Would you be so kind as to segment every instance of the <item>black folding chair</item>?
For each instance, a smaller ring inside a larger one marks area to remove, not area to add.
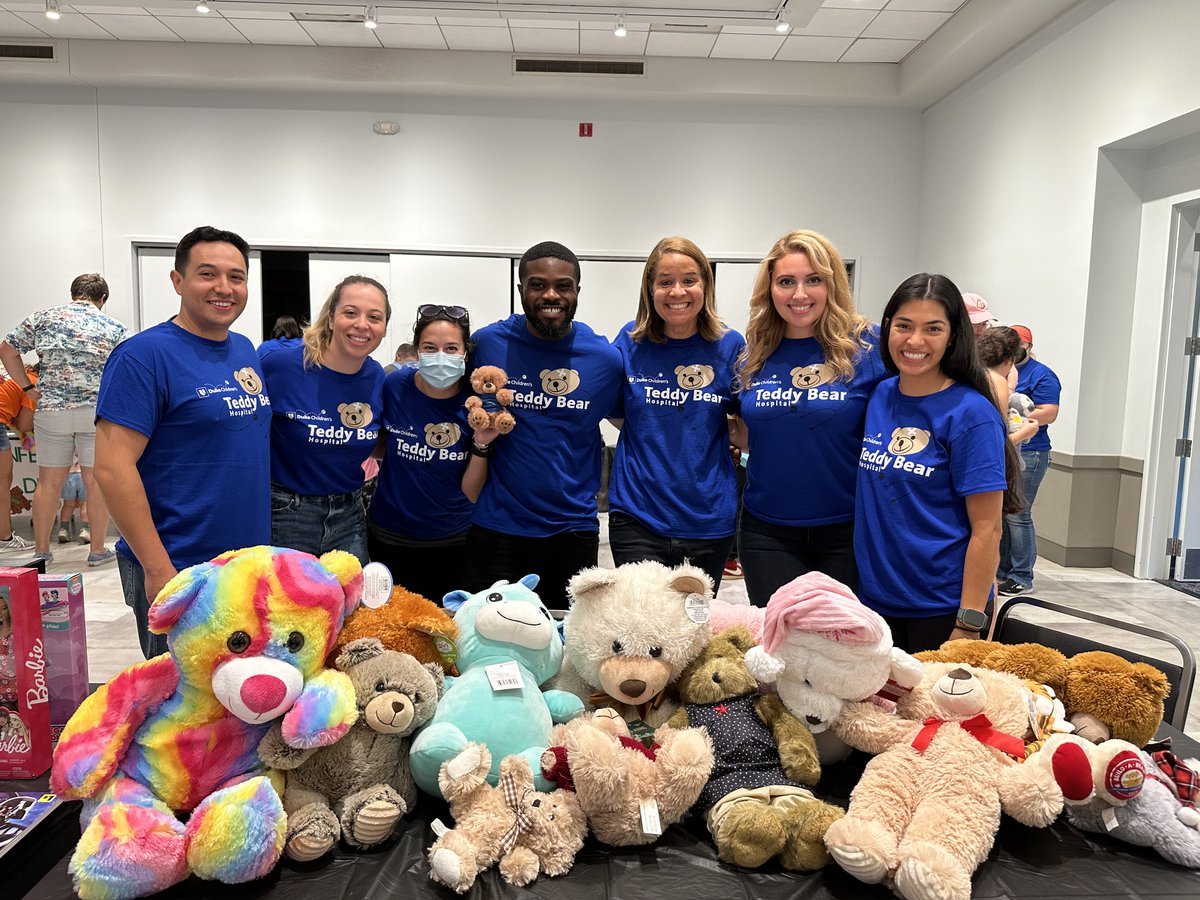
[[[1082,652],[1100,650],[1111,652],[1132,662],[1144,662],[1163,672],[1171,683],[1171,690],[1164,702],[1164,720],[1180,731],[1184,729],[1195,679],[1196,659],[1190,647],[1176,636],[1149,627],[1117,620],[1088,611],[1064,606],[1032,597],[1021,596],[1008,601],[1000,611],[993,634],[993,640],[1010,644],[1033,642],[1057,649],[1069,657]],[[1121,646],[1059,630],[1052,626],[1020,617],[1029,608],[1040,609],[1109,627],[1115,631],[1114,639],[1119,641],[1119,633],[1134,633],[1172,645],[1180,656],[1180,663],[1171,663],[1125,649]]]

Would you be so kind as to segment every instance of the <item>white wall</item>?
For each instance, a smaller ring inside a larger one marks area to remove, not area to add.
[[[859,302],[876,315],[893,286],[913,271],[921,120],[918,112],[808,108],[734,109],[676,104],[553,103],[515,100],[483,104],[441,100],[441,114],[410,98],[334,98],[103,90],[91,106],[59,91],[16,89],[0,103],[0,187],[9,283],[18,287],[5,301],[3,320],[9,323],[63,294],[72,276],[100,267],[114,289],[109,312],[132,324],[130,243],[136,239],[172,241],[203,222],[238,231],[254,245],[369,250],[412,248],[521,250],[539,240],[556,239],[581,253],[644,254],[666,233],[685,233],[714,256],[762,254],[780,233],[800,226],[826,231],[859,265]],[[593,304],[618,305],[632,317],[636,286],[605,296],[584,289],[579,316],[586,322]],[[379,138],[370,126],[381,117],[401,122],[400,135]],[[56,160],[54,179],[44,184],[36,175],[48,159]],[[595,138],[577,138],[579,121],[594,122]]]
[[[983,293],[1005,322],[1024,322],[1034,329],[1036,353],[1060,374],[1065,388],[1062,412],[1051,433],[1055,447],[1068,452],[1146,456],[1150,426],[1143,414],[1156,390],[1154,378],[1166,259],[1139,259],[1132,250],[1136,278],[1114,271],[1103,256],[1121,249],[1113,242],[1130,240],[1119,222],[1095,221],[1097,208],[1107,217],[1130,199],[1111,196],[1124,177],[1097,167],[1100,148],[1200,108],[1200,82],[1194,78],[1195,38],[1200,32],[1200,4],[1187,0],[1115,0],[1086,7],[926,112],[925,122],[919,246],[920,266],[947,272],[965,288]],[[1145,198],[1145,181],[1123,186],[1134,199]],[[1156,317],[1150,328],[1133,314],[1136,293],[1139,311]],[[1168,212],[1159,210],[1155,225],[1166,229]],[[1128,429],[1120,424],[1132,412]]]

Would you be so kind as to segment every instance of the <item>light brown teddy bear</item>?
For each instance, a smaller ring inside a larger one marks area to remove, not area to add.
[[[542,776],[568,790],[575,791],[593,834],[600,840],[613,846],[629,846],[653,843],[669,825],[679,821],[695,803],[710,776],[713,763],[712,745],[705,730],[660,727],[650,748],[632,738],[629,728],[616,709],[602,708],[554,728],[550,746],[542,756]],[[642,817],[646,806],[649,819]]]
[[[505,387],[508,380],[506,373],[497,366],[484,365],[474,369],[470,379],[472,388],[478,396],[469,397],[465,403],[468,413],[468,424],[474,429],[478,431],[494,428],[502,435],[511,431],[515,424],[515,419],[506,408],[513,402],[513,392]]]
[[[1063,808],[1063,793],[1047,769],[1017,763],[1024,755],[1023,736],[1028,726],[1028,694],[1021,680],[1012,675],[950,663],[926,663],[923,681],[898,703],[895,716],[868,702],[847,704],[834,725],[842,739],[855,748],[875,754],[853,792],[847,816],[831,825],[825,837],[826,847],[844,870],[865,883],[886,883],[907,900],[969,900],[972,874],[991,850],[1002,810],[1028,826],[1043,827],[1051,824]]]
[[[533,774],[525,758],[509,755],[500,762],[499,786],[491,787],[486,780],[491,767],[491,754],[483,744],[470,743],[459,754],[442,764],[439,774],[439,786],[455,819],[455,827],[441,834],[429,850],[432,879],[462,894],[471,888],[478,874],[498,862],[501,875],[507,883],[522,887],[534,881],[540,872],[553,876],[568,873],[587,833],[587,824],[576,795],[562,789],[544,794],[533,789]]]

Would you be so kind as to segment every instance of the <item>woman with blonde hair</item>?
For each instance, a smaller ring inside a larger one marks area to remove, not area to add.
[[[853,551],[855,480],[867,401],[873,389],[886,376],[878,351],[878,330],[856,311],[844,262],[835,246],[820,233],[799,230],[777,240],[761,264],[750,301],[746,346],[737,364],[739,412],[732,431],[734,442],[750,453],[738,540],[750,602],[763,607],[776,589],[808,571],[818,570],[856,589],[859,579]]]
[[[305,330],[302,344],[259,348],[272,414],[271,439],[271,544],[320,555],[334,548],[350,552],[364,563],[368,562],[365,514],[362,497],[363,462],[370,456],[378,440],[384,375],[381,365],[369,356],[383,339],[391,313],[386,287],[368,276],[352,275],[342,280],[332,291],[314,322]]]
[[[636,319],[624,327],[614,342],[624,362],[625,380],[618,417],[623,419],[609,486],[609,523],[610,545],[616,564],[653,559],[671,567],[689,560],[720,583],[736,526],[736,481],[729,445],[727,414],[732,407],[733,364],[744,345],[741,335],[725,326],[717,315],[712,267],[701,249],[686,237],[664,237],[649,254],[642,276]]]

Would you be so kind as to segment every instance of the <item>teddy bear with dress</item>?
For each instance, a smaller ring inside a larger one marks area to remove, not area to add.
[[[55,752],[50,788],[64,798],[85,800],[81,817],[82,834],[68,866],[83,899],[145,896],[195,876],[235,884],[264,876],[274,868],[283,848],[287,817],[280,799],[283,784],[258,755],[260,740],[278,719],[283,743],[302,750],[332,743],[348,732],[356,717],[354,690],[348,676],[324,666],[344,616],[359,604],[363,587],[362,567],[353,555],[336,550],[318,558],[298,551],[262,546],[227,553],[177,573],[158,594],[149,610],[150,631],[167,635],[169,652],[122,671],[85,700],[64,729]]]

